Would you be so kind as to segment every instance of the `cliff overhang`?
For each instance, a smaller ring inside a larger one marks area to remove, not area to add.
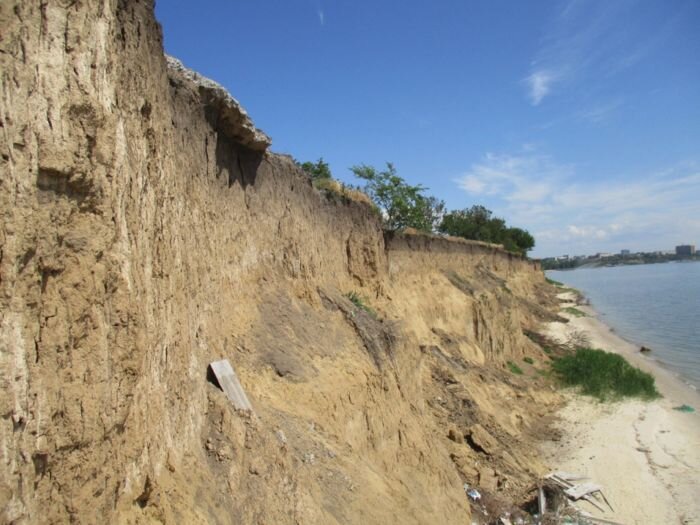
[[[179,85],[185,84],[198,93],[208,119],[214,129],[242,145],[255,151],[265,151],[271,144],[271,138],[255,126],[252,120],[240,103],[222,86],[216,82],[199,74],[183,65],[181,61],[174,57],[166,54],[167,71],[170,82]]]

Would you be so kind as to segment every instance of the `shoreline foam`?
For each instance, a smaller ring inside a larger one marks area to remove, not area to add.
[[[604,491],[615,511],[603,513],[583,502],[580,506],[594,515],[623,523],[656,524],[676,523],[700,525],[700,502],[697,497],[700,473],[700,394],[656,360],[650,359],[639,353],[637,346],[622,338],[603,322],[591,307],[578,305],[588,316],[578,318],[565,313],[560,314],[570,319],[569,323],[548,323],[547,335],[561,340],[574,330],[584,330],[590,338],[592,346],[623,355],[633,365],[655,376],[657,388],[664,397],[651,403],[633,399],[614,403],[600,403],[590,398],[571,394],[569,402],[559,413],[559,427],[563,434],[561,440],[544,443],[542,450],[546,461],[554,469],[575,472],[587,476],[604,487]],[[697,412],[685,414],[672,408],[684,404],[692,406]],[[563,307],[570,306],[571,294],[560,294]]]

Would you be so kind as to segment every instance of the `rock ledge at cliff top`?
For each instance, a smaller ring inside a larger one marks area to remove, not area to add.
[[[173,82],[188,83],[194,87],[199,93],[202,103],[207,110],[207,116],[215,120],[212,124],[214,128],[248,148],[258,151],[265,151],[271,144],[271,138],[256,127],[246,111],[236,99],[220,84],[193,71],[184,66],[180,60],[166,54],[169,78]]]

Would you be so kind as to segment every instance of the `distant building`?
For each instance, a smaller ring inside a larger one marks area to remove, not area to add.
[[[620,253],[621,256],[629,256],[630,254],[630,250],[628,249],[622,249]]]
[[[690,256],[695,254],[696,250],[695,245],[678,245],[675,249],[675,254],[679,256]]]
[[[607,258],[612,257],[612,254],[610,253],[604,252],[600,252],[595,255],[596,258]]]

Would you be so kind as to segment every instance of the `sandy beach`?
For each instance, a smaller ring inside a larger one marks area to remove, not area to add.
[[[561,411],[557,425],[563,434],[561,440],[545,443],[542,451],[547,462],[555,469],[582,475],[601,485],[614,510],[602,512],[584,501],[578,506],[595,516],[626,524],[654,525],[679,524],[700,524],[700,414],[700,395],[671,372],[639,352],[639,348],[616,335],[608,326],[601,322],[592,307],[576,306],[587,316],[579,317],[563,312],[569,323],[548,323],[547,335],[564,341],[575,330],[586,331],[594,347],[621,354],[637,367],[653,374],[663,398],[650,402],[635,400],[611,403],[601,403],[593,399],[571,394],[569,403]],[[561,293],[562,308],[573,305],[573,293]],[[672,409],[684,403],[697,411],[689,414]]]

